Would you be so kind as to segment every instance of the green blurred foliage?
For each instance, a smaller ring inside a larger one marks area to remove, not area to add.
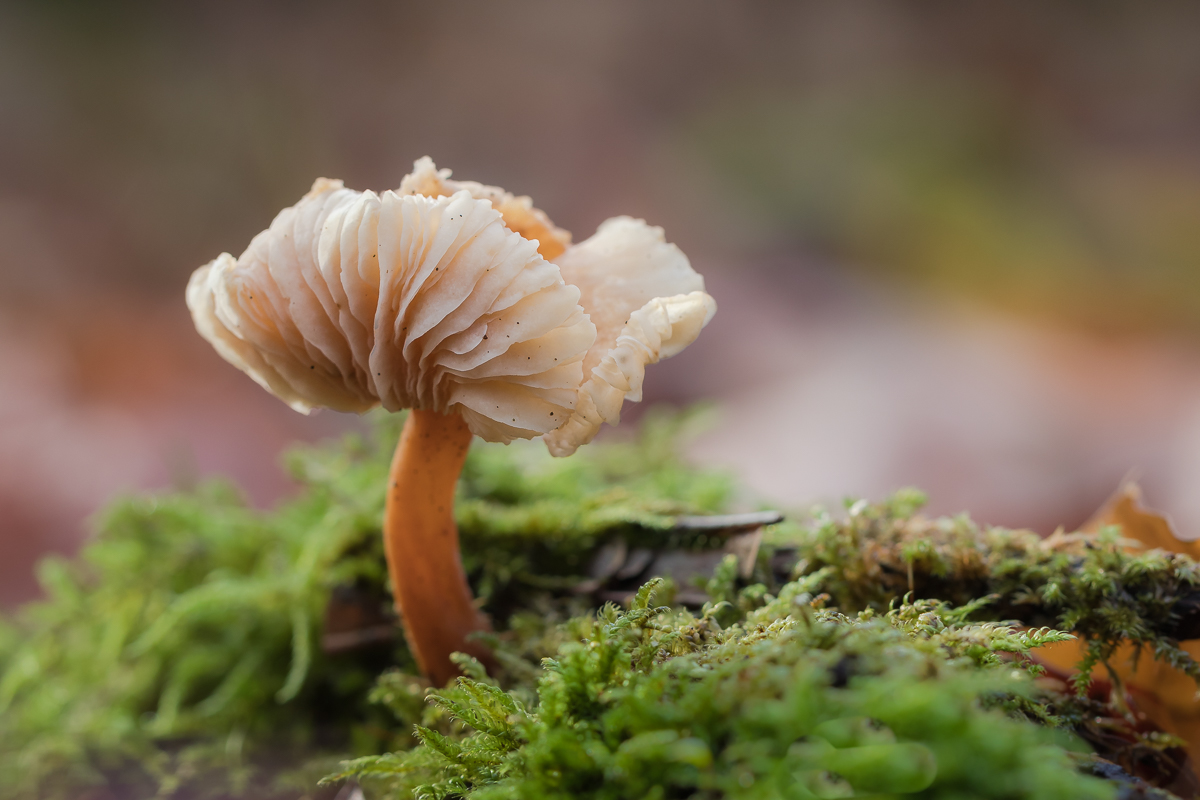
[[[941,75],[917,75],[878,86],[802,95],[750,91],[714,104],[694,120],[687,135],[758,224],[777,239],[804,245],[866,269],[921,282],[1029,314],[1102,328],[1149,328],[1200,329],[1200,173],[1186,154],[1105,145],[1069,130],[1003,84]]]

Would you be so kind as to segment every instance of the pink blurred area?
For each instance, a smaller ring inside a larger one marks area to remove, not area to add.
[[[931,510],[1046,531],[1080,523],[1128,473],[1137,472],[1150,503],[1172,513],[1185,535],[1200,533],[1200,47],[1200,7],[1180,2],[1142,6],[1059,4],[619,2],[571,5],[547,1],[504,4],[0,4],[0,604],[34,597],[33,563],[44,552],[72,552],[89,532],[87,519],[119,493],[189,485],[202,476],[227,474],[260,506],[291,490],[277,457],[289,442],[325,438],[362,425],[355,417],[295,414],[220,359],[193,331],[182,297],[189,273],[224,250],[235,254],[320,175],[379,190],[396,186],[415,158],[428,154],[456,175],[526,193],[580,241],[607,217],[626,213],[662,226],[705,275],[720,312],[695,346],[649,373],[646,402],[715,400],[720,414],[688,450],[695,461],[733,470],[748,488],[744,500],[797,509],[916,484],[931,494]]]
[[[87,532],[89,518],[116,497],[139,489],[186,488],[203,476],[222,474],[236,482],[250,501],[266,506],[286,493],[290,487],[277,456],[291,441],[321,438],[347,430],[352,421],[331,414],[306,417],[290,411],[227,365],[194,333],[182,304],[131,296],[94,295],[26,310],[9,310],[0,320],[0,493],[0,602],[12,603],[36,594],[33,564],[45,552],[73,552]]]

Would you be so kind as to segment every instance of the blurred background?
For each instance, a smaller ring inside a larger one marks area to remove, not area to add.
[[[1080,524],[1131,471],[1186,536],[1200,533],[1200,11],[1198,3],[711,2],[684,0],[545,3],[0,3],[0,605],[36,595],[32,564],[42,552],[70,552],[87,534],[87,517],[119,491],[187,485],[215,472],[231,476],[262,506],[290,491],[276,459],[288,441],[321,439],[363,424],[354,417],[295,414],[224,362],[193,330],[182,296],[190,272],[224,250],[236,254],[318,176],[341,177],[352,188],[393,188],[420,155],[469,178],[526,194],[581,241],[606,217],[626,213],[662,226],[705,276],[721,310],[695,346],[649,373],[647,401],[717,401],[718,416],[689,447],[692,459],[735,472],[755,499],[790,509],[917,485],[931,494],[931,510],[1044,531]]]

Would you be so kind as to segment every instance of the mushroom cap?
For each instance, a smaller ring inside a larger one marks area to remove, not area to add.
[[[416,161],[412,172],[403,179],[397,192],[402,195],[416,194],[439,197],[466,190],[473,198],[489,200],[502,217],[507,227],[529,240],[537,240],[539,253],[547,260],[553,260],[564,252],[571,243],[571,233],[555,226],[544,212],[534,207],[529,196],[516,196],[500,188],[469,181],[455,181],[450,179],[451,169],[438,170],[431,159],[426,156]]]
[[[346,190],[339,181],[318,180],[302,201],[280,213],[236,261],[226,253],[193,274],[186,296],[198,329],[224,357],[297,410],[306,413],[317,406],[359,413],[379,404],[392,411],[407,408],[462,412],[473,432],[493,442],[533,437],[558,427],[571,412],[582,375],[582,359],[595,336],[595,328],[578,306],[579,290],[564,283],[557,268],[537,254],[537,245],[508,229],[488,200],[474,199],[466,190],[441,198]]]
[[[683,253],[665,241],[661,229],[624,217],[607,221],[589,240],[577,245],[528,199],[477,183],[453,181],[424,157],[397,190],[378,194],[345,189],[340,181],[320,179],[296,205],[282,211],[236,260],[228,252],[193,273],[186,296],[197,329],[223,357],[301,413],[320,407],[361,413],[379,404],[391,411],[413,408],[461,414],[474,434],[499,443],[544,435],[552,455],[566,455],[593,438],[602,422],[617,423],[623,399],[639,400],[645,366],[677,352],[694,340],[716,308]]]
[[[692,269],[686,256],[674,245],[666,242],[662,229],[628,217],[617,217],[604,222],[592,237],[565,251],[556,261],[566,282],[581,289],[580,301],[598,332],[582,363],[585,377],[571,418],[562,427],[544,436],[549,451],[555,456],[566,456],[593,439],[602,423],[618,424],[623,400],[641,401],[645,366],[678,353],[694,341],[716,312],[716,303],[704,290],[704,279]]]

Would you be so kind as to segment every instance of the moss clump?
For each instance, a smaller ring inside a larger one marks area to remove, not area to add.
[[[350,762],[339,778],[356,776],[385,797],[468,798],[475,800],[566,800],[570,798],[808,798],[921,792],[923,797],[1109,798],[1114,787],[1076,772],[1064,748],[1069,738],[1009,716],[999,707],[1032,700],[1030,675],[1003,662],[996,653],[1023,653],[1035,645],[1070,637],[1049,630],[1023,634],[1007,626],[964,624],[961,614],[938,604],[904,605],[882,617],[866,613],[855,618],[812,607],[812,581],[801,579],[724,630],[714,622],[715,604],[699,615],[649,605],[655,582],[641,589],[626,613],[608,605],[595,616],[572,622],[572,640],[545,662],[535,699],[519,690],[505,693],[479,671],[450,689],[434,693],[414,750]]]
[[[653,608],[646,588],[624,613],[577,590],[588,567],[619,539],[642,551],[710,548],[712,536],[675,527],[676,515],[718,513],[731,495],[727,479],[684,467],[672,444],[686,418],[656,418],[635,442],[593,446],[568,460],[551,460],[538,445],[473,448],[459,488],[458,517],[469,579],[498,626],[492,642],[502,669],[491,679],[467,661],[468,680],[434,693],[416,672],[391,613],[379,531],[386,471],[399,420],[383,421],[375,438],[295,451],[287,461],[302,490],[271,513],[247,509],[234,489],[217,483],[191,493],[122,500],[100,518],[98,535],[75,560],[49,559],[41,570],[48,597],[0,624],[0,798],[153,797],[333,797],[339,787],[316,782],[353,756],[342,774],[362,776],[371,797],[654,797],[825,797],[914,789],[929,797],[1105,797],[1113,787],[1081,774],[1066,756],[1091,710],[1037,690],[1023,666],[1027,650],[1073,630],[1089,638],[1100,662],[1123,640],[1151,642],[1159,655],[1194,669],[1174,644],[1198,572],[1187,558],[1125,554],[1112,538],[1045,545],[1031,534],[978,528],[966,520],[923,520],[918,495],[905,492],[880,505],[853,504],[844,520],[818,514],[810,525],[775,527],[752,564],[728,559],[711,575],[691,576],[711,600],[701,609],[671,605],[672,585],[656,585],[664,608]],[[1024,632],[1002,621],[1014,618],[1038,629]]]
[[[378,675],[390,666],[415,670],[400,635],[373,646],[330,654],[320,647],[331,595],[350,592],[359,605],[392,624],[380,533],[387,467],[401,419],[384,418],[370,441],[352,437],[336,447],[298,449],[286,461],[302,487],[296,498],[270,513],[249,509],[235,489],[218,481],[191,493],[123,499],[99,516],[97,535],[74,560],[48,558],[39,570],[46,597],[0,625],[0,797],[77,797],[80,787],[104,786],[117,797],[199,795],[296,796],[348,754],[379,751],[407,738],[386,712],[366,700]],[[675,513],[711,513],[724,504],[730,484],[721,476],[684,469],[671,444],[686,419],[659,416],[636,442],[595,449],[568,460],[555,460],[531,446],[473,448],[460,489],[460,520],[466,563],[477,592],[503,624],[512,608],[578,606],[572,598],[552,599],[547,588],[570,584],[598,540],[619,536],[653,536],[670,527]]]
[[[843,519],[818,511],[807,531],[778,534],[776,538],[796,562],[792,568],[797,575],[824,572],[821,589],[832,596],[832,603],[845,610],[882,609],[909,592],[916,597],[941,599],[960,605],[990,597],[984,618],[1018,620],[1029,626],[1053,626],[1088,640],[1088,656],[1075,683],[1082,694],[1095,667],[1109,660],[1123,642],[1145,645],[1159,658],[1200,679],[1200,665],[1178,646],[1179,639],[1200,637],[1200,565],[1185,556],[1155,550],[1130,553],[1122,541],[1120,528],[1107,528],[1096,536],[1058,535],[1044,539],[1031,532],[982,527],[965,517],[928,519],[916,514],[925,501],[920,492],[904,491],[882,504],[850,503]]]

